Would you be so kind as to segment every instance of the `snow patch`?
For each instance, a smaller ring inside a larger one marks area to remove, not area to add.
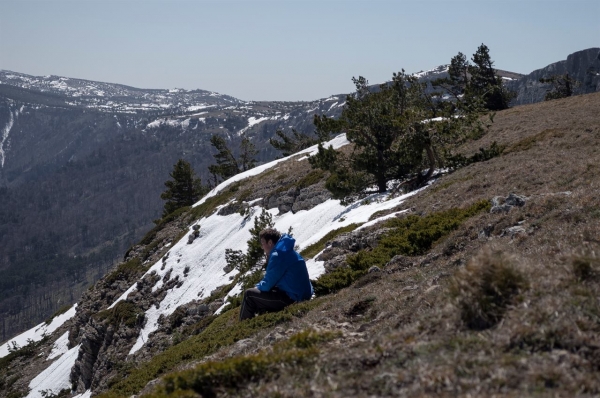
[[[60,356],[64,354],[68,351],[68,347],[69,339],[68,341],[69,333],[68,331],[56,340],[54,344],[51,352],[47,358],[47,360],[53,359]]]
[[[70,377],[71,369],[74,365],[78,355],[80,345],[77,346],[69,350],[31,381],[29,385],[30,391],[26,398],[41,398],[46,394],[42,395],[42,391],[56,395],[62,390],[65,389],[71,390],[71,386]]]
[[[6,154],[4,145],[6,141],[13,126],[15,120],[18,116],[18,111],[15,111],[15,116],[13,116],[13,112],[9,110],[9,119],[8,124],[4,128],[0,136],[0,156],[1,160],[0,165],[3,168],[5,161]]]
[[[53,318],[49,325],[44,322],[25,332],[13,338],[8,340],[8,342],[0,347],[0,358],[9,355],[8,344],[10,344],[12,348],[13,342],[20,348],[27,345],[29,340],[38,341],[42,340],[44,336],[49,335],[61,326],[75,315],[77,304],[76,304],[66,312]]]

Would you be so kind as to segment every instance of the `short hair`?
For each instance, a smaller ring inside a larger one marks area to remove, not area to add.
[[[259,238],[260,240],[264,239],[266,241],[264,242],[272,241],[273,243],[277,243],[281,236],[280,232],[273,228],[267,228],[262,230],[259,234]]]

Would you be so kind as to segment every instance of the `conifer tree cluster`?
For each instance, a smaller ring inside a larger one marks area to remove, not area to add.
[[[501,77],[499,76],[494,68],[494,63],[491,59],[489,49],[485,44],[481,44],[471,59],[472,63],[468,61],[465,55],[460,52],[452,58],[448,71],[449,77],[445,79],[440,79],[432,83],[443,90],[456,100],[460,100],[486,109],[492,111],[507,109],[511,100],[516,94],[511,92],[503,86]]]
[[[257,151],[254,145],[248,137],[243,137],[240,143],[240,154],[237,160],[232,151],[228,146],[224,138],[217,135],[212,135],[210,142],[217,152],[214,156],[216,163],[208,168],[213,178],[212,184],[203,185],[200,178],[197,178],[194,171],[191,166],[187,161],[180,159],[174,166],[173,170],[170,174],[172,180],[165,182],[167,190],[161,194],[161,199],[166,200],[162,216],[163,218],[182,207],[190,206],[197,201],[209,191],[212,186],[216,186],[220,180],[225,180],[239,173],[250,169],[256,166],[256,161],[255,157]]]
[[[276,134],[279,139],[273,138],[269,138],[269,143],[277,150],[281,151],[283,157],[286,157],[317,144],[321,138],[313,138],[307,134],[301,133],[294,129],[292,129],[292,133],[290,137],[281,130],[277,130]]]
[[[391,181],[402,181],[406,185],[412,187],[420,186],[432,177],[435,168],[443,166],[445,153],[453,146],[457,145],[470,136],[482,134],[483,127],[479,121],[480,109],[464,101],[441,101],[439,93],[429,94],[425,83],[419,83],[417,77],[402,72],[394,74],[391,83],[380,85],[378,89],[372,89],[364,77],[353,79],[356,87],[356,93],[347,97],[341,117],[337,120],[323,116],[315,117],[315,124],[319,135],[335,133],[345,133],[348,140],[355,145],[350,155],[319,144],[318,154],[308,159],[314,168],[318,168],[331,172],[325,184],[336,199],[348,200],[367,191],[386,192]]]
[[[451,150],[468,139],[481,136],[485,130],[482,115],[488,112],[507,108],[512,95],[502,84],[502,80],[496,73],[486,45],[482,44],[473,56],[471,64],[462,52],[452,58],[448,77],[432,82],[433,91],[416,77],[403,71],[394,74],[391,82],[375,87],[370,87],[365,77],[353,78],[357,91],[346,98],[346,103],[339,119],[333,119],[326,116],[315,116],[314,122],[319,138],[334,134],[345,133],[348,140],[354,144],[352,152],[336,151],[331,147],[325,148],[321,143],[317,154],[309,159],[312,167],[330,172],[326,185],[335,198],[348,201],[368,192],[385,192],[394,184],[397,188],[403,187],[410,189],[422,186],[432,177],[436,168],[447,167],[448,163],[459,164]],[[478,158],[486,159],[500,152],[499,147],[495,146]]]

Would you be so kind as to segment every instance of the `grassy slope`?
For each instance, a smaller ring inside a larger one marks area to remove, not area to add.
[[[520,107],[498,113],[488,136],[464,149],[467,155],[495,140],[508,147],[501,157],[468,166],[442,178],[430,189],[410,200],[405,207],[414,207],[417,214],[425,214],[470,205],[480,200],[515,193],[528,197],[526,205],[504,214],[479,213],[424,255],[409,258],[408,266],[386,266],[381,278],[372,278],[331,295],[302,317],[295,317],[281,325],[260,330],[241,343],[223,347],[210,357],[223,365],[213,367],[235,375],[237,382],[211,388],[211,393],[245,396],[417,396],[438,394],[455,395],[544,396],[557,394],[563,396],[600,394],[600,308],[599,299],[600,277],[597,272],[600,260],[600,161],[600,93]],[[497,252],[526,280],[492,327],[478,330],[467,328],[459,301],[466,302],[469,291],[460,288],[459,279],[475,287],[480,281],[476,273],[464,273],[466,263],[472,267],[494,260]],[[309,329],[337,334],[311,347],[311,361],[288,360],[277,363],[259,362],[269,371],[262,378],[260,372],[239,374],[240,355],[251,355],[243,363],[261,358],[272,358],[269,347],[275,342]],[[518,224],[526,231],[512,236],[503,231]],[[204,375],[202,380],[220,380],[228,374]],[[489,239],[478,234],[486,227],[491,233]],[[182,377],[179,384],[193,388]]]

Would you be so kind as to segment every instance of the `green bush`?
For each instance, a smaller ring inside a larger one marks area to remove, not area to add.
[[[473,163],[479,162],[486,161],[499,156],[504,152],[505,146],[498,145],[497,142],[494,141],[489,148],[480,148],[478,153],[468,157],[460,154],[448,156],[447,162],[447,166],[451,169],[455,169],[469,165]]]
[[[68,304],[67,304],[58,309],[54,314],[47,319],[46,319],[45,323],[48,325],[51,323],[54,318],[65,313],[70,309],[72,308],[72,305]]]
[[[1,358],[0,359],[0,369],[6,369],[10,363],[14,360],[18,358],[29,358],[34,356],[39,353],[38,348],[48,340],[49,336],[45,336],[40,340],[36,342],[32,340],[28,340],[28,344],[15,350],[9,349],[9,354]],[[6,343],[10,346],[10,341]]]
[[[267,352],[251,355],[228,358],[222,361],[211,361],[200,364],[194,369],[170,374],[164,378],[164,385],[154,394],[149,395],[153,397],[161,397],[169,395],[184,396],[198,394],[209,397],[214,396],[218,393],[241,388],[247,383],[273,379],[283,367],[287,371],[291,368],[304,365],[313,360],[318,355],[317,344],[331,340],[340,334],[329,332],[319,333],[312,330],[307,330],[294,335],[287,341],[276,344],[271,352]]]
[[[321,170],[313,170],[298,181],[285,185],[280,186],[272,191],[266,196],[267,198],[289,190],[294,187],[299,189],[303,189],[313,185],[321,181],[325,177],[326,173]]]
[[[318,183],[325,177],[326,173],[323,170],[317,169],[313,170],[293,185],[295,185],[298,189],[303,189]]]
[[[434,243],[454,230],[467,219],[483,211],[489,210],[491,205],[488,201],[482,200],[465,209],[452,209],[427,215],[423,217],[413,215],[400,219],[394,218],[385,222],[383,227],[392,229],[380,239],[376,247],[369,251],[364,250],[347,257],[347,263],[349,267],[340,267],[321,276],[312,283],[316,294],[321,295],[332,293],[350,285],[359,278],[367,273],[368,269],[373,266],[382,267],[396,255],[421,255],[431,249]]]
[[[215,211],[218,206],[225,204],[231,200],[239,190],[239,183],[234,183],[226,188],[218,194],[208,198],[201,204],[191,209],[190,212],[194,220],[209,216]],[[242,196],[245,194],[242,192]]]

